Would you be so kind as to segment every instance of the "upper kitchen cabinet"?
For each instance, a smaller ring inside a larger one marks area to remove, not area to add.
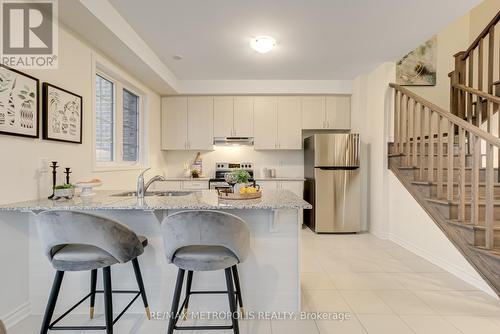
[[[254,97],[248,96],[236,96],[234,99],[234,136],[241,137],[253,137],[254,107]]]
[[[201,96],[196,97],[188,97],[188,139],[187,141],[189,150],[213,150],[213,141],[214,101],[213,97]]]
[[[254,146],[256,150],[297,149],[301,149],[302,145],[301,118],[300,97],[285,97],[267,96],[265,97],[255,97],[254,104]]]
[[[162,150],[183,150],[187,149],[188,125],[188,104],[187,97],[169,97],[165,98],[162,98]]]
[[[325,96],[305,96],[301,98],[302,106],[302,129],[322,129],[326,128],[325,111]]]
[[[224,97],[214,97],[214,137],[253,137],[253,122],[254,102],[254,98],[246,96]]]
[[[302,129],[301,102],[300,97],[290,96],[283,96],[278,98],[278,149],[302,149]]]
[[[326,128],[331,129],[346,130],[350,130],[351,100],[351,96],[327,96],[326,99]]]
[[[344,95],[339,95],[337,96],[308,96],[302,97],[302,128],[314,130],[316,129],[339,130],[350,130],[350,96]]]
[[[234,97],[214,97],[214,137],[232,137],[234,133]]]
[[[258,150],[269,150],[278,149],[278,134],[277,130],[278,116],[278,98],[270,96],[262,96],[254,98],[254,148]]]
[[[214,116],[213,109],[214,102],[213,97],[199,96],[201,97],[167,97],[162,99],[162,149],[167,150],[213,150],[213,120]]]

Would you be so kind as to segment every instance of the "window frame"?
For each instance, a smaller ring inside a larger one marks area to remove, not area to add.
[[[93,171],[100,172],[126,170],[139,170],[144,169],[147,164],[147,160],[145,144],[146,124],[146,112],[147,101],[146,94],[129,80],[114,67],[102,60],[98,61],[93,62],[94,67],[92,85],[92,98],[93,102],[92,117],[92,153]],[[113,83],[113,161],[107,162],[97,161],[96,150],[96,85],[95,80],[97,75]],[[123,91],[126,90],[138,97],[138,154],[137,161],[123,161]]]

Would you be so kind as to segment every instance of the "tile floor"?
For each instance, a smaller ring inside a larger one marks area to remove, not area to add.
[[[303,310],[310,312],[348,312],[350,320],[252,321],[241,321],[241,334],[379,334],[470,334],[500,334],[500,302],[427,261],[389,241],[379,239],[370,234],[350,235],[316,235],[309,230],[302,230],[302,274]],[[118,323],[114,333],[123,334],[165,333],[165,323],[157,321],[144,321],[144,317],[137,315],[128,315]],[[37,333],[41,318],[34,315],[11,330],[8,334],[26,334]],[[212,331],[199,333],[219,334],[221,332]]]

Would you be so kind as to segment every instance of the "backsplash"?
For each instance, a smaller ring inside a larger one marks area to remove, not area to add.
[[[202,152],[203,166],[203,174],[207,177],[213,177],[215,170],[215,162],[250,162],[254,163],[254,169],[256,177],[263,177],[262,168],[275,168],[277,171],[277,177],[303,177],[304,173],[303,162],[303,151],[299,150],[285,151],[255,151],[253,147],[245,146],[216,146],[214,151]],[[166,164],[161,167],[166,177],[183,177],[183,165],[187,160],[191,164],[195,157],[197,152],[193,151],[163,151],[164,158],[163,161]]]

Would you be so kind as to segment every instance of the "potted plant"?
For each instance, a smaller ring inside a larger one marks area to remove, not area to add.
[[[55,198],[59,198],[63,197],[69,199],[70,199],[74,196],[75,190],[74,186],[71,184],[63,184],[55,186],[54,190],[54,194]]]
[[[192,169],[191,172],[191,177],[194,178],[199,178],[200,176],[200,171],[197,169]]]
[[[237,170],[230,173],[231,177],[232,180],[236,181],[234,185],[233,186],[233,192],[235,193],[239,193],[241,187],[245,187],[248,184],[251,177],[247,170]]]

